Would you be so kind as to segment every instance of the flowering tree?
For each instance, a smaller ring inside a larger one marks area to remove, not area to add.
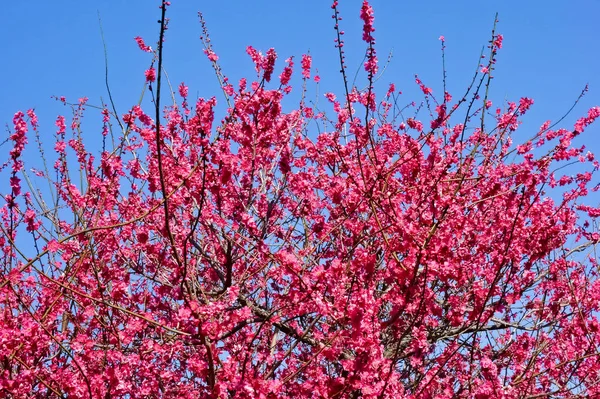
[[[526,98],[494,108],[487,94],[503,37],[493,31],[488,55],[459,100],[444,91],[441,98],[417,78],[424,96],[423,107],[399,109],[394,85],[377,97],[374,82],[378,73],[372,9],[365,0],[360,11],[367,50],[364,68],[368,85],[364,91],[347,83],[337,1],[332,6],[344,90],[339,94],[327,93],[332,113],[309,107],[302,99],[296,108],[285,112],[281,101],[292,92],[293,58],[277,69],[275,51],[260,52],[248,46],[259,78],[232,84],[223,74],[207,34],[203,37],[207,58],[213,63],[228,107],[220,122],[215,122],[216,98],[199,99],[191,106],[186,85],[179,85],[179,100],[165,105],[162,53],[168,2],[161,4],[161,30],[155,50],[136,37],[140,48],[154,56],[145,77],[154,106],[148,114],[138,103],[122,116],[108,106],[101,106],[103,151],[89,151],[80,133],[80,122],[87,105],[85,98],[72,105],[73,114],[69,130],[65,117],[59,115],[53,156],[44,153],[35,112],[15,113],[10,139],[13,145],[4,168],[10,182],[0,213],[2,219],[0,287],[0,391],[3,397],[176,398],[494,398],[595,397],[600,395],[599,325],[600,289],[594,247],[600,238],[594,227],[600,210],[584,203],[597,163],[592,154],[570,143],[600,115],[600,107],[593,108],[571,128],[558,128],[549,122],[516,145],[511,136],[534,101]],[[21,153],[34,136],[45,166],[38,170],[26,167]],[[311,56],[300,59],[303,88],[311,81]],[[575,162],[581,165],[575,175],[562,175],[560,169]]]

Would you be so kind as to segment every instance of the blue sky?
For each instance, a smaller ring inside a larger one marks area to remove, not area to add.
[[[422,99],[414,82],[415,72],[439,94],[441,87],[441,61],[439,35],[445,35],[449,89],[454,96],[462,95],[477,63],[478,55],[489,39],[495,12],[499,13],[498,31],[506,37],[500,54],[491,94],[495,104],[525,96],[534,98],[536,104],[526,118],[526,129],[535,129],[547,119],[556,120],[568,110],[585,84],[589,83],[590,91],[564,124],[567,128],[591,106],[600,104],[600,56],[598,16],[600,12],[600,0],[500,1],[394,1],[374,0],[377,53],[383,62],[392,51],[393,57],[381,81],[395,83],[406,103]],[[25,2],[8,2],[3,7],[0,48],[5,60],[0,63],[0,123],[10,125],[14,111],[35,108],[40,117],[43,136],[52,139],[56,114],[69,112],[49,97],[65,95],[71,102],[86,95],[92,104],[100,104],[100,98],[107,99],[104,83],[104,54],[98,19],[100,13],[108,52],[110,84],[119,112],[123,113],[138,100],[150,56],[138,50],[133,38],[139,35],[153,46],[158,32],[159,2],[151,0],[69,1],[56,2],[33,0]],[[320,93],[329,90],[342,93],[329,1],[306,0],[298,1],[231,0],[226,2],[173,0],[168,12],[171,21],[167,36],[164,64],[174,85],[184,81],[190,86],[190,96],[221,96],[213,72],[202,52],[197,11],[203,12],[224,71],[235,82],[241,76],[254,77],[253,65],[244,50],[248,44],[262,50],[274,47],[282,60],[293,54],[298,62],[302,53],[309,51],[322,79]],[[342,27],[346,32],[349,75],[360,68],[364,47],[361,41],[360,0],[341,0]],[[600,155],[600,127],[594,126],[579,141]],[[517,132],[524,138],[531,136],[531,131]],[[0,152],[3,156],[9,149],[4,145]]]

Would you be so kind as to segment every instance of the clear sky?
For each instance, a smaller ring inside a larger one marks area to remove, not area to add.
[[[498,32],[505,36],[504,46],[500,53],[491,95],[495,103],[525,96],[533,98],[536,104],[526,119],[528,128],[535,129],[547,119],[556,120],[567,111],[587,82],[591,90],[567,121],[567,128],[591,106],[600,104],[600,22],[600,0],[442,1],[373,0],[379,60],[384,61],[390,51],[394,55],[381,81],[394,82],[404,93],[405,102],[422,100],[413,79],[415,72],[439,94],[441,87],[441,61],[439,35],[445,35],[449,89],[455,96],[462,95],[477,63],[478,55],[489,39],[495,13],[499,12]],[[151,45],[155,44],[158,31],[158,0],[31,0],[6,2],[2,7],[0,80],[0,123],[10,125],[14,111],[35,108],[40,117],[43,135],[51,140],[56,114],[69,112],[49,97],[65,95],[72,102],[86,95],[94,105],[107,98],[104,83],[104,54],[98,19],[100,13],[108,52],[110,83],[119,113],[123,113],[138,100],[143,83],[143,72],[149,66],[150,56],[139,51],[133,37],[140,35]],[[190,86],[190,96],[220,96],[215,77],[202,51],[197,11],[204,12],[214,46],[226,74],[235,82],[241,76],[254,77],[253,65],[244,50],[248,44],[262,50],[274,47],[282,60],[292,55],[298,60],[309,49],[322,80],[320,93],[329,90],[340,93],[341,84],[329,1],[306,0],[272,1],[259,0],[195,1],[173,0],[167,15],[171,18],[165,50],[165,66],[174,85],[184,81]],[[343,28],[346,32],[349,73],[360,68],[364,47],[361,41],[360,0],[340,0]],[[579,140],[600,155],[600,128],[597,124]],[[6,144],[0,151],[3,157],[8,151]],[[522,138],[531,136],[532,131],[524,131]]]

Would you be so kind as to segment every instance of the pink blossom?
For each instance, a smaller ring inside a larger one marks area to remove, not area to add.
[[[58,251],[61,247],[57,240],[55,239],[53,239],[49,241],[46,246],[46,250],[51,253],[54,253]]]
[[[386,94],[386,97],[390,97],[395,91],[395,85],[392,83],[391,83],[388,88],[388,90]]]
[[[429,95],[432,94],[432,89],[428,87],[426,87],[418,77],[419,76],[415,75],[415,80],[416,82],[419,86],[421,90],[425,95]]]
[[[186,98],[188,97],[188,87],[182,82],[179,86],[179,88],[178,88],[180,96],[185,99]]]
[[[289,82],[291,78],[293,70],[293,65],[294,65],[293,61],[293,57],[291,57],[285,60],[285,61],[287,65],[284,69],[280,76],[279,75],[281,85],[287,85]]]
[[[233,85],[229,84],[225,85],[223,89],[224,89],[225,93],[230,96],[233,96],[235,91]]]
[[[15,176],[11,176],[9,180],[10,182],[10,186],[12,190],[13,197],[14,197],[18,196],[21,192],[21,179]]]
[[[408,118],[406,122],[409,127],[416,130],[420,132],[423,130],[423,124],[419,121],[412,118]]]
[[[522,115],[523,114],[532,106],[534,102],[533,100],[529,98],[524,97],[519,100],[519,111]]]
[[[26,134],[28,130],[27,125],[24,119],[24,115],[22,112],[18,112],[13,116],[14,133],[10,135],[10,138],[13,142],[13,147],[10,152],[11,159],[13,160],[13,171],[18,169],[17,165],[18,165],[17,159],[19,158],[27,143],[27,139]]]
[[[264,78],[266,82],[269,82],[271,78],[272,74],[274,70],[274,66],[276,61],[277,55],[274,49],[270,48],[267,52],[265,59],[263,61]]]
[[[208,59],[212,62],[217,62],[219,58],[217,54],[213,51],[210,49],[204,49],[204,54],[207,55]]]
[[[251,58],[255,65],[256,72],[259,72],[261,70],[263,63],[263,58],[262,54],[251,46],[247,46],[246,51],[248,55],[250,55]]]
[[[145,71],[146,82],[151,83],[155,81],[156,79],[156,71],[154,67],[151,67]]]
[[[501,49],[502,48],[503,36],[502,34],[498,34],[494,40],[494,45],[497,49]]]
[[[33,232],[37,230],[41,224],[36,219],[36,215],[35,211],[31,209],[27,209],[24,216],[24,219],[27,225],[26,231],[31,232]]]
[[[138,46],[142,51],[147,52],[151,52],[153,51],[151,47],[146,45],[143,39],[139,36],[138,36],[133,39],[137,42]]]
[[[374,37],[373,39],[372,33],[376,30],[373,26],[374,20],[374,13],[372,8],[367,0],[364,0],[362,5],[361,10],[360,16],[363,21],[363,40],[367,42],[374,42]]]
[[[57,141],[55,144],[54,148],[56,152],[60,153],[64,153],[66,149],[66,143],[63,141]]]
[[[309,79],[310,77],[310,71],[312,62],[312,58],[311,56],[307,54],[303,54],[302,57],[301,63],[302,69],[302,75],[305,79]]]

